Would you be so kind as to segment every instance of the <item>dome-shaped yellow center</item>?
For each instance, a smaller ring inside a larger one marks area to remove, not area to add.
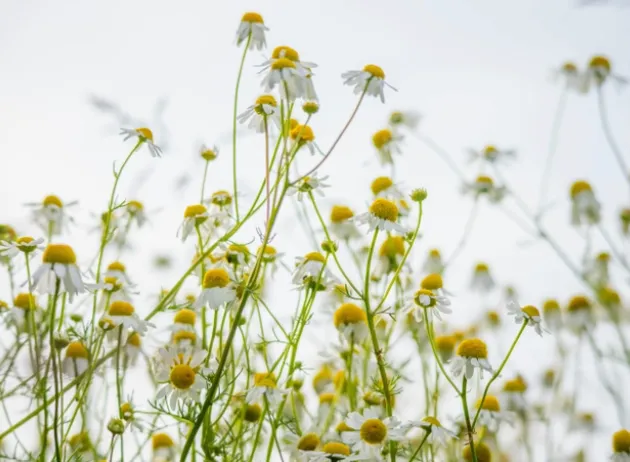
[[[428,275],[422,280],[420,285],[422,289],[425,289],[433,291],[443,288],[443,284],[442,275],[435,273],[433,273]]]
[[[42,258],[43,263],[47,263],[72,264],[76,264],[76,256],[73,250],[69,245],[63,244],[49,244],[44,251]]]
[[[387,427],[380,419],[376,418],[371,418],[366,420],[361,426],[360,431],[360,436],[363,441],[369,444],[377,445],[383,443],[386,438],[387,434]]]
[[[488,357],[487,347],[485,343],[481,340],[477,338],[473,338],[471,339],[466,339],[461,342],[457,349],[457,353],[459,356],[471,358],[484,359]]]
[[[126,268],[124,264],[118,261],[117,261],[110,263],[107,268],[108,271],[119,271],[124,273],[126,270]]]
[[[144,205],[140,202],[135,200],[132,200],[127,202],[127,207],[131,213],[135,213],[144,209]]]
[[[55,195],[48,195],[43,199],[42,204],[44,206],[55,206],[59,208],[63,208],[63,203],[59,197]]]
[[[538,309],[535,306],[531,305],[527,305],[521,309],[523,313],[525,313],[528,317],[532,318],[536,317],[540,317],[540,313]]]
[[[484,147],[483,152],[485,157],[487,158],[491,158],[495,157],[497,152],[497,148],[493,145],[488,145]]]
[[[212,161],[216,159],[217,157],[217,153],[215,150],[208,148],[201,150],[200,154],[203,159],[207,161]]]
[[[164,433],[157,433],[152,435],[152,446],[153,450],[161,448],[169,448],[174,446],[174,443],[172,439],[168,434]]]
[[[118,300],[111,303],[109,307],[108,314],[111,316],[132,316],[135,310],[132,304],[128,302],[120,300]]]
[[[378,198],[370,205],[369,210],[371,214],[380,219],[392,222],[396,222],[398,218],[399,212],[398,208],[394,202],[382,198]]]
[[[331,210],[330,219],[332,223],[340,223],[345,221],[353,217],[354,215],[353,211],[349,207],[342,205],[334,205]]]
[[[71,342],[66,349],[66,358],[79,358],[88,359],[88,351],[85,347],[81,342]]]
[[[222,268],[212,268],[207,270],[204,276],[203,281],[203,287],[205,288],[226,287],[229,282],[229,276],[226,270]]]
[[[310,126],[299,124],[291,130],[290,135],[293,140],[297,140],[298,138],[303,142],[310,142],[314,141],[315,137],[313,130]]]
[[[414,293],[414,301],[417,305],[425,308],[434,307],[436,304],[436,300],[433,291],[426,289],[420,289]]]
[[[439,250],[437,249],[431,249],[429,252],[429,256],[432,258],[441,258],[441,254]]]
[[[312,383],[313,383],[313,387],[317,389],[328,384],[332,382],[333,374],[332,369],[327,365],[325,365],[320,368],[318,372],[314,375]]]
[[[336,398],[335,394],[330,392],[327,392],[319,394],[319,401],[320,405],[325,404],[330,404],[334,402]]]
[[[427,416],[422,419],[422,421],[427,423],[433,426],[440,427],[441,427],[441,425],[440,421],[436,418],[431,416]]]
[[[18,293],[14,299],[14,306],[21,309],[26,310],[36,307],[36,299],[34,295],[27,293]]]
[[[286,46],[278,46],[273,50],[272,55],[272,59],[286,58],[292,61],[299,61],[299,56],[298,52],[294,49],[290,47]]]
[[[307,433],[302,436],[298,442],[297,446],[298,450],[307,451],[315,451],[319,445],[320,440],[317,434],[313,433]]]
[[[204,214],[207,212],[207,209],[204,205],[200,204],[194,204],[186,207],[184,213],[184,218],[194,218]]]
[[[253,403],[255,404],[250,404],[246,406],[244,414],[244,420],[251,423],[256,422],[260,419],[262,413],[262,409],[259,404]]]
[[[276,378],[274,373],[270,372],[260,372],[254,374],[254,385],[257,386],[271,388],[276,388]]]
[[[613,434],[612,443],[613,451],[616,453],[630,453],[630,433],[627,429],[623,429],[618,431]]]
[[[223,207],[232,203],[232,197],[230,193],[224,190],[220,190],[213,193],[211,198],[211,202],[216,205]]]
[[[339,433],[341,433],[355,430],[355,429],[346,424],[346,423],[347,422],[343,421],[336,426],[335,431]]]
[[[192,310],[184,308],[179,310],[174,317],[174,323],[177,323],[190,325],[194,325],[196,321],[196,313]]]
[[[392,178],[385,176],[375,178],[371,184],[371,190],[375,196],[391,187],[393,184]]]
[[[592,306],[590,300],[585,296],[579,295],[571,298],[567,308],[569,312],[574,312],[585,311],[590,310]]]
[[[397,255],[404,255],[405,251],[405,240],[400,236],[389,236],[382,244],[379,250],[379,256],[393,258]]]
[[[141,345],[141,336],[136,332],[134,332],[129,335],[127,340],[127,344],[139,348]]]
[[[263,20],[262,16],[258,13],[254,12],[246,12],[242,17],[242,22],[258,23],[263,24]]]
[[[16,239],[16,243],[21,250],[22,250],[22,246],[20,245],[24,245],[24,248],[29,248],[28,244],[29,244],[34,241],[34,238],[30,236],[21,236]]]
[[[182,341],[190,341],[191,345],[195,345],[197,337],[195,332],[190,331],[186,330],[182,330],[175,332],[173,335],[173,343],[178,343]]]
[[[597,298],[599,302],[603,305],[607,307],[611,307],[620,306],[621,300],[619,293],[614,289],[610,287],[604,287],[599,289],[597,294]]]
[[[258,106],[265,104],[263,105],[268,105],[273,107],[277,107],[277,102],[274,96],[272,95],[266,94],[259,96],[256,100],[255,105]]]
[[[153,134],[152,132],[149,128],[143,127],[135,129],[138,134],[139,134],[140,138],[146,141],[147,140],[151,142],[153,142]]]
[[[382,129],[373,134],[372,139],[373,144],[376,148],[380,150],[387,144],[392,141],[393,137],[391,130],[387,129]]]
[[[325,263],[325,258],[321,253],[317,252],[310,252],[304,256],[304,260],[307,261],[316,261],[321,263]]]
[[[500,405],[498,400],[495,396],[487,395],[482,403],[480,398],[475,405],[477,409],[481,408],[481,409],[494,412],[500,412]]]
[[[485,188],[492,187],[494,183],[493,179],[491,177],[484,175],[479,175],[476,179],[476,181],[477,185],[483,188]]]
[[[571,74],[576,73],[578,69],[576,64],[572,62],[565,62],[562,66],[562,71],[566,73]]]
[[[330,441],[323,446],[322,451],[327,454],[339,455],[348,456],[350,455],[350,448],[346,445],[340,442]]]
[[[474,442],[475,449],[475,453],[477,457],[477,462],[491,462],[492,458],[491,452],[489,448],[485,443],[479,442]],[[462,455],[465,461],[470,462],[474,460],[470,446],[468,445],[463,447]]]
[[[352,303],[344,303],[335,311],[333,319],[335,327],[338,328],[345,325],[351,324],[364,323],[367,321],[367,317],[365,311],[358,306]]]
[[[435,337],[435,342],[437,349],[443,352],[452,352],[454,349],[456,342],[457,344],[457,339],[452,335],[444,335]]]
[[[489,267],[486,263],[480,262],[481,263],[477,263],[475,267],[475,273],[488,273],[489,271]]]
[[[186,364],[176,364],[171,369],[169,378],[172,385],[179,389],[185,390],[190,388],[194,384],[195,380],[196,374],[194,370],[190,365]]]
[[[366,72],[370,73],[373,77],[384,80],[385,78],[385,74],[382,68],[376,65],[372,64],[367,64],[369,65],[364,66],[363,71]]]
[[[290,68],[295,69],[296,67],[295,63],[289,59],[285,58],[281,58],[274,60],[272,64],[271,65],[271,69],[276,70],[282,70],[288,68]]]
[[[609,59],[604,56],[599,55],[592,57],[589,63],[589,67],[592,68],[603,68],[606,72],[610,72],[611,68],[611,64]]]
[[[133,417],[133,408],[131,404],[127,402],[124,402],[120,407],[120,413],[126,421]]]
[[[592,192],[592,188],[590,184],[586,181],[580,180],[574,182],[571,186],[570,191],[570,198],[575,199],[577,195],[585,191]]]
[[[503,390],[507,392],[518,393],[524,393],[528,387],[522,378],[518,377],[517,378],[506,381],[504,385]]]
[[[560,310],[560,306],[557,300],[553,299],[549,299],[544,302],[543,307],[543,311],[545,314],[549,314],[558,312]]]

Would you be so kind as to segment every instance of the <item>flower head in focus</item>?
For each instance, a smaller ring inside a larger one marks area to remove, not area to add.
[[[318,172],[314,172],[311,176],[302,177],[295,185],[290,186],[287,192],[288,197],[289,196],[297,195],[298,201],[302,201],[304,196],[314,192],[316,192],[319,196],[324,197],[323,189],[330,187],[325,181],[329,178],[326,176],[318,177]]]
[[[232,281],[227,270],[221,267],[209,268],[205,273],[201,282],[202,290],[194,304],[195,308],[200,308],[205,305],[212,309],[217,309],[225,304],[229,304],[237,299],[237,293],[235,285]]]
[[[513,316],[516,323],[521,324],[525,321],[527,321],[528,325],[534,329],[539,336],[542,336],[543,331],[549,333],[542,326],[542,319],[539,309],[532,305],[528,305],[521,307],[517,302],[512,300],[513,301],[508,302],[507,307],[508,313]]]
[[[385,74],[382,68],[373,64],[368,64],[361,70],[354,70],[345,72],[341,75],[344,80],[344,84],[354,87],[354,94],[364,94],[380,98],[383,103],[385,102],[384,93],[385,85],[396,91],[398,91],[385,81]]]
[[[249,106],[245,111],[238,116],[238,121],[241,123],[248,123],[248,128],[252,129],[259,133],[264,133],[271,126],[280,127],[280,114],[276,99],[272,94],[266,94],[258,97],[253,105]]]
[[[48,244],[42,255],[42,264],[33,274],[33,287],[41,294],[47,294],[52,295],[56,293],[67,293],[71,302],[75,295],[86,291],[87,287],[82,278],[81,273],[76,263],[76,256],[73,250],[69,245],[63,244]]]
[[[404,439],[407,427],[401,425],[399,421],[394,417],[383,419],[380,418],[378,410],[371,408],[367,408],[363,410],[363,414],[356,412],[350,412],[344,421],[349,430],[343,432],[341,436],[344,442],[352,447],[353,450],[359,454],[353,458],[356,460],[373,460],[382,461],[381,452],[383,448],[388,441],[399,441]]]
[[[244,42],[248,42],[248,48],[251,50],[255,49],[260,50],[266,47],[266,42],[265,33],[269,30],[265,25],[262,17],[259,13],[253,12],[246,12],[242,17],[236,33],[236,43],[238,47]]]
[[[146,144],[152,157],[160,157],[162,153],[161,148],[154,143],[153,133],[150,129],[145,127],[133,129],[125,128],[121,128],[120,135],[124,135],[123,141],[127,141],[127,140],[132,138],[136,138],[138,144]]]
[[[35,239],[29,236],[21,236],[11,241],[0,241],[0,255],[5,255],[10,258],[13,258],[22,253],[26,255],[33,256],[37,250],[43,251],[46,248],[42,245],[45,239],[41,238]]]
[[[348,342],[362,343],[367,338],[369,333],[367,323],[367,316],[365,310],[353,303],[344,303],[334,312],[333,319],[334,324],[338,331],[345,337]]]
[[[486,343],[477,338],[471,338],[462,341],[457,348],[456,356],[450,360],[453,376],[458,377],[464,374],[469,381],[472,377],[475,369],[478,369],[481,377],[483,377],[483,370],[492,373],[493,371],[487,358],[488,355]]]
[[[183,242],[196,230],[200,233],[207,233],[208,229],[208,223],[209,214],[205,205],[201,204],[192,204],[185,208],[183,221],[178,230],[178,234]]]
[[[630,432],[626,429],[621,429],[613,434],[612,439],[612,444],[613,454],[610,459],[611,461],[616,462],[630,462]]]
[[[377,198],[370,206],[368,212],[363,213],[354,217],[354,221],[359,224],[368,224],[368,233],[377,229],[381,231],[396,232],[403,235],[408,232],[403,226],[397,223],[399,216],[399,208],[395,203],[387,199],[381,198]]]

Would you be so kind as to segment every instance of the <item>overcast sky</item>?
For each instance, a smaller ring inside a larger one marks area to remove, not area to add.
[[[93,95],[111,101],[152,128],[158,144],[168,136],[163,159],[155,160],[146,155],[135,157],[121,184],[121,198],[142,200],[148,209],[162,209],[154,219],[152,229],[134,241],[139,249],[133,270],[147,300],[162,286],[172,285],[177,271],[158,276],[144,270],[156,248],[173,254],[181,266],[188,263],[193,249],[180,245],[175,236],[184,205],[198,201],[201,164],[195,159],[198,143],[218,144],[223,154],[210,173],[208,191],[229,187],[230,137],[233,90],[240,52],[234,45],[234,34],[242,13],[251,9],[261,12],[269,29],[268,46],[290,45],[299,51],[303,60],[317,62],[315,82],[323,110],[311,122],[321,147],[329,147],[357,101],[349,88],[343,87],[340,73],[372,63],[380,65],[397,92],[387,91],[385,106],[373,98],[367,101],[323,171],[333,185],[322,202],[325,210],[342,200],[358,210],[365,207],[370,180],[382,172],[370,142],[372,132],[382,127],[392,109],[413,109],[424,115],[420,131],[441,143],[473,178],[477,169],[464,163],[467,148],[480,148],[489,143],[516,150],[519,158],[504,174],[526,200],[534,207],[554,115],[563,85],[552,80],[552,71],[568,59],[583,67],[594,53],[610,56],[616,74],[630,76],[630,7],[577,7],[572,0],[479,0],[429,1],[323,0],[303,3],[283,0],[233,1],[82,1],[4,0],[0,4],[0,222],[12,223],[23,233],[37,233],[27,221],[23,204],[53,193],[67,201],[78,200],[77,227],[67,239],[80,250],[78,255],[86,264],[95,250],[98,237],[86,231],[97,223],[91,213],[103,212],[112,181],[111,162],[122,159],[129,148],[117,135],[117,123],[89,103]],[[577,177],[592,181],[613,234],[618,239],[615,217],[627,191],[601,130],[595,95],[570,97],[563,122],[550,195],[557,202],[547,225],[577,261],[582,253],[583,238],[569,228],[568,186]],[[520,245],[528,237],[504,217],[484,204],[468,245],[448,279],[455,292],[464,290],[472,266],[479,258],[489,262],[499,282],[516,284],[524,303],[539,304],[544,297],[555,296],[564,301],[581,286],[543,243]],[[426,186],[430,196],[425,208],[423,235],[414,263],[418,268],[425,250],[434,246],[450,254],[460,236],[472,202],[461,197],[459,181],[438,158],[415,140],[409,137],[395,177],[407,188]],[[630,92],[608,86],[605,91],[611,123],[618,141],[630,159]],[[245,183],[262,178],[259,138],[247,136],[240,139],[240,176]],[[239,107],[243,111],[261,91],[255,65],[265,61],[268,52],[253,52],[247,59]],[[275,245],[291,259],[310,250],[308,242],[289,233],[294,219],[289,212],[283,216]],[[533,366],[549,344],[531,338],[514,361]],[[191,178],[191,187],[179,193],[173,192],[173,184],[182,174]],[[460,325],[479,315],[462,306],[458,313]],[[157,101],[167,102],[159,124],[154,116]],[[245,242],[253,238],[253,227],[239,237]],[[253,190],[244,186],[244,197]]]

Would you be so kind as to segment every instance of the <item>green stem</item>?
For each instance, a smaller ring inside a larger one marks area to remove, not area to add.
[[[435,343],[428,318],[427,312],[425,308],[423,313],[425,328],[431,347],[434,356],[437,364],[440,370],[450,384],[460,397],[462,393],[453,381],[446,372],[443,365],[436,348]]]
[[[421,441],[418,447],[414,452],[409,460],[409,462],[413,462],[418,454],[419,454],[424,444],[428,438],[429,434],[430,436],[430,432],[431,431],[427,430],[425,435],[423,439]]]
[[[468,408],[467,397],[467,379],[464,373],[462,384],[462,392],[461,394],[462,404],[464,412],[467,431],[473,462],[478,462],[474,441],[473,435],[474,431],[474,423],[471,425],[470,417]]]

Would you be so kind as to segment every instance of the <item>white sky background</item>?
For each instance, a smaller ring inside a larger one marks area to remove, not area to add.
[[[551,80],[551,70],[570,58],[582,66],[596,52],[611,57],[614,72],[630,76],[630,9],[611,7],[576,8],[572,1],[391,1],[359,0],[304,2],[269,0],[253,2],[83,1],[3,1],[0,5],[0,196],[0,222],[12,223],[22,233],[37,234],[22,204],[53,193],[67,201],[78,199],[77,226],[66,240],[79,250],[79,258],[86,264],[96,250],[98,235],[86,231],[97,223],[91,213],[103,212],[112,183],[111,164],[122,160],[132,145],[123,145],[110,118],[96,112],[87,101],[92,94],[111,99],[136,118],[151,124],[152,109],[159,97],[169,100],[164,116],[170,142],[162,160],[153,160],[145,153],[134,158],[121,183],[120,198],[143,200],[148,209],[164,209],[153,218],[152,228],[136,237],[137,258],[127,265],[143,291],[141,312],[148,312],[159,285],[170,287],[194,250],[174,237],[185,204],[197,202],[202,170],[195,153],[200,142],[220,145],[222,156],[210,172],[207,190],[230,189],[230,137],[233,90],[240,53],[234,46],[234,34],[242,12],[253,9],[262,13],[269,28],[268,47],[286,44],[298,49],[303,60],[317,62],[315,82],[323,110],[311,121],[321,148],[327,150],[357,102],[350,89],[341,85],[340,73],[371,63],[381,65],[398,93],[389,90],[385,106],[373,98],[365,102],[352,126],[321,173],[330,175],[331,188],[320,204],[326,212],[333,203],[344,202],[360,211],[366,204],[371,179],[382,173],[371,145],[371,134],[383,126],[391,109],[414,109],[424,114],[420,129],[447,149],[474,178],[476,167],[464,165],[466,147],[480,148],[489,143],[518,150],[518,160],[505,174],[529,204],[537,204],[538,186],[561,86]],[[544,297],[555,296],[564,301],[582,287],[543,243],[518,247],[527,237],[501,214],[484,206],[469,243],[446,282],[456,293],[464,291],[472,266],[479,258],[489,262],[498,281],[517,285],[523,303],[540,303]],[[577,177],[591,180],[611,224],[627,191],[599,124],[595,95],[570,97],[560,139],[550,196],[558,201],[548,227],[577,261],[582,251],[582,238],[568,227],[567,187]],[[409,137],[403,158],[398,159],[396,179],[408,188],[424,186],[429,192],[415,264],[418,268],[427,248],[438,247],[448,256],[460,237],[472,202],[461,197],[458,181],[438,157]],[[614,133],[625,154],[630,156],[630,93],[608,86],[605,91]],[[258,186],[262,173],[262,143],[256,135],[239,139],[240,179]],[[523,372],[540,370],[553,344],[528,334],[510,364]],[[274,245],[288,254],[287,262],[311,249],[306,238],[296,237],[291,207],[286,207]],[[238,112],[244,110],[260,92],[255,66],[267,56],[255,51],[247,59]],[[147,269],[155,249],[171,253],[178,261],[177,271],[158,275]],[[478,305],[463,297],[456,300],[454,318],[459,326],[479,316]],[[174,177],[187,173],[194,183],[182,194],[173,193]],[[600,404],[598,396],[584,397],[583,409],[591,410]],[[145,184],[136,184],[141,172],[156,169]],[[254,237],[252,229],[238,237],[247,242]],[[247,203],[254,188],[241,187]],[[164,136],[154,125],[156,143]],[[5,288],[1,286],[0,298],[9,298]],[[606,442],[612,428],[604,428]]]

